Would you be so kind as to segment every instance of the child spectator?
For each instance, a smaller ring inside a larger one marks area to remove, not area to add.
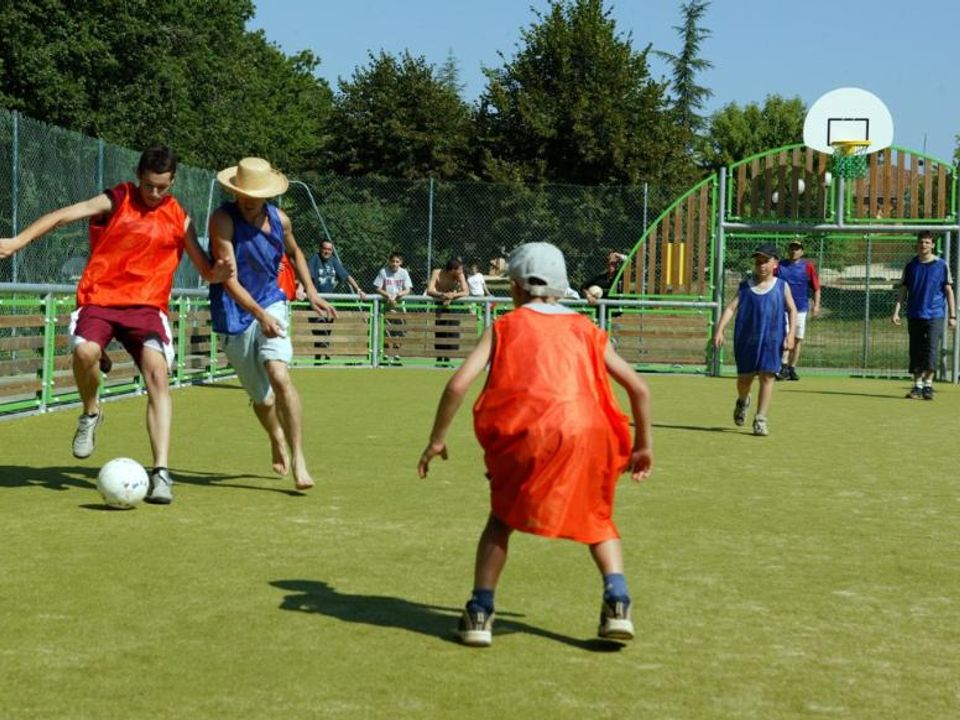
[[[496,320],[448,383],[440,401],[430,439],[418,462],[419,476],[426,477],[430,461],[437,456],[447,459],[446,433],[470,385],[490,362],[486,384],[474,407],[475,431],[484,451],[491,492],[491,511],[477,548],[473,592],[460,621],[458,634],[464,645],[485,646],[491,645],[495,589],[507,558],[508,540],[515,530],[551,537],[567,538],[586,544],[603,578],[604,591],[598,634],[606,639],[629,640],[634,636],[620,537],[611,517],[616,481],[626,468],[637,482],[649,476],[653,466],[648,386],[612,348],[605,333],[584,317],[556,301],[568,286],[563,254],[549,243],[528,243],[516,249],[509,261],[510,289],[516,309]],[[616,403],[609,380],[610,375],[629,393],[636,431],[631,445],[629,422]]]
[[[484,275],[480,271],[479,263],[473,261],[468,266],[468,274],[466,278],[470,296],[482,297],[491,295],[487,287]]]
[[[387,265],[380,270],[374,281],[374,286],[378,294],[386,300],[386,307],[387,313],[386,320],[388,327],[385,333],[387,337],[392,339],[389,348],[384,348],[385,354],[388,349],[392,352],[391,363],[399,365],[401,361],[399,355],[400,345],[397,339],[404,337],[403,320],[399,315],[402,310],[402,298],[412,292],[413,286],[412,280],[407,270],[403,266],[403,256],[395,251],[390,254]]]
[[[724,342],[724,329],[735,314],[734,351],[737,367],[737,399],[733,414],[734,422],[738,427],[744,424],[750,402],[750,392],[754,376],[760,377],[757,410],[753,426],[753,435],[768,436],[767,413],[771,399],[776,375],[780,368],[782,351],[793,348],[797,316],[797,312],[788,283],[774,274],[778,258],[777,248],[771,244],[761,244],[753,253],[755,269],[751,276],[740,283],[737,294],[726,307],[717,326],[713,340],[714,347],[719,350]],[[787,314],[787,329],[783,326]]]

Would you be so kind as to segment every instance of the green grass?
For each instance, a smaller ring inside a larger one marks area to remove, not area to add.
[[[414,471],[446,373],[427,370],[305,370],[294,373],[307,410],[305,440],[318,487],[307,495],[293,494],[291,481],[270,476],[268,448],[240,390],[230,385],[175,391],[173,458],[176,500],[171,507],[104,510],[92,483],[99,463],[122,454],[148,461],[143,397],[108,403],[94,459],[76,462],[68,451],[76,414],[70,411],[0,422],[0,519],[3,529],[0,592],[0,717],[7,718],[857,718],[946,718],[960,715],[960,556],[955,460],[945,439],[955,424],[960,389],[939,385],[936,402],[903,401],[904,382],[812,377],[776,385],[768,438],[755,438],[731,424],[734,379],[652,376],[657,466],[653,478],[638,486],[623,480],[615,514],[624,539],[639,639],[624,647],[594,641],[601,584],[583,546],[517,534],[501,585],[493,648],[477,651],[456,645],[450,631],[470,588],[474,547],[488,508],[486,488],[467,406],[461,412],[449,439],[451,458],[420,482]]]

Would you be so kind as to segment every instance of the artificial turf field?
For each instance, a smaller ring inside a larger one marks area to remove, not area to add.
[[[780,718],[947,718],[960,716],[960,493],[954,448],[960,389],[940,384],[935,402],[903,400],[906,382],[809,377],[776,386],[767,438],[732,425],[734,379],[652,375],[656,470],[646,483],[621,482],[615,515],[624,539],[638,638],[626,646],[594,640],[601,587],[585,547],[516,534],[499,592],[492,648],[463,648],[451,633],[470,588],[474,548],[488,508],[480,457],[466,404],[449,435],[450,461],[435,461],[425,482],[414,472],[447,371],[405,370],[304,370],[293,373],[306,409],[305,437],[317,488],[302,496],[270,472],[268,447],[241,390],[230,383],[174,391],[174,505],[105,510],[93,485],[98,465],[122,454],[148,462],[143,397],[107,403],[95,455],[81,462],[70,455],[74,410],[0,422],[0,718]]]

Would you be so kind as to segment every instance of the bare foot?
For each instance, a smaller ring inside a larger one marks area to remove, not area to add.
[[[286,475],[290,469],[290,464],[283,442],[278,442],[271,440],[272,463],[272,467],[275,473],[282,476]]]
[[[296,490],[310,490],[315,484],[310,474],[302,457],[293,463],[293,472]]]

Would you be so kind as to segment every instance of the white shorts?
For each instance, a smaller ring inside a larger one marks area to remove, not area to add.
[[[265,365],[267,361],[279,361],[289,365],[293,357],[292,344],[288,334],[289,323],[288,318],[289,312],[287,303],[282,301],[269,306],[264,310],[279,322],[284,332],[282,337],[269,338],[264,335],[259,322],[254,321],[244,332],[238,335],[219,335],[225,353],[231,365],[235,370],[242,385],[255,404],[263,404],[270,396],[272,391]]]
[[[805,336],[806,323],[808,312],[806,311],[798,311],[796,324],[795,335],[795,340],[803,340]]]

